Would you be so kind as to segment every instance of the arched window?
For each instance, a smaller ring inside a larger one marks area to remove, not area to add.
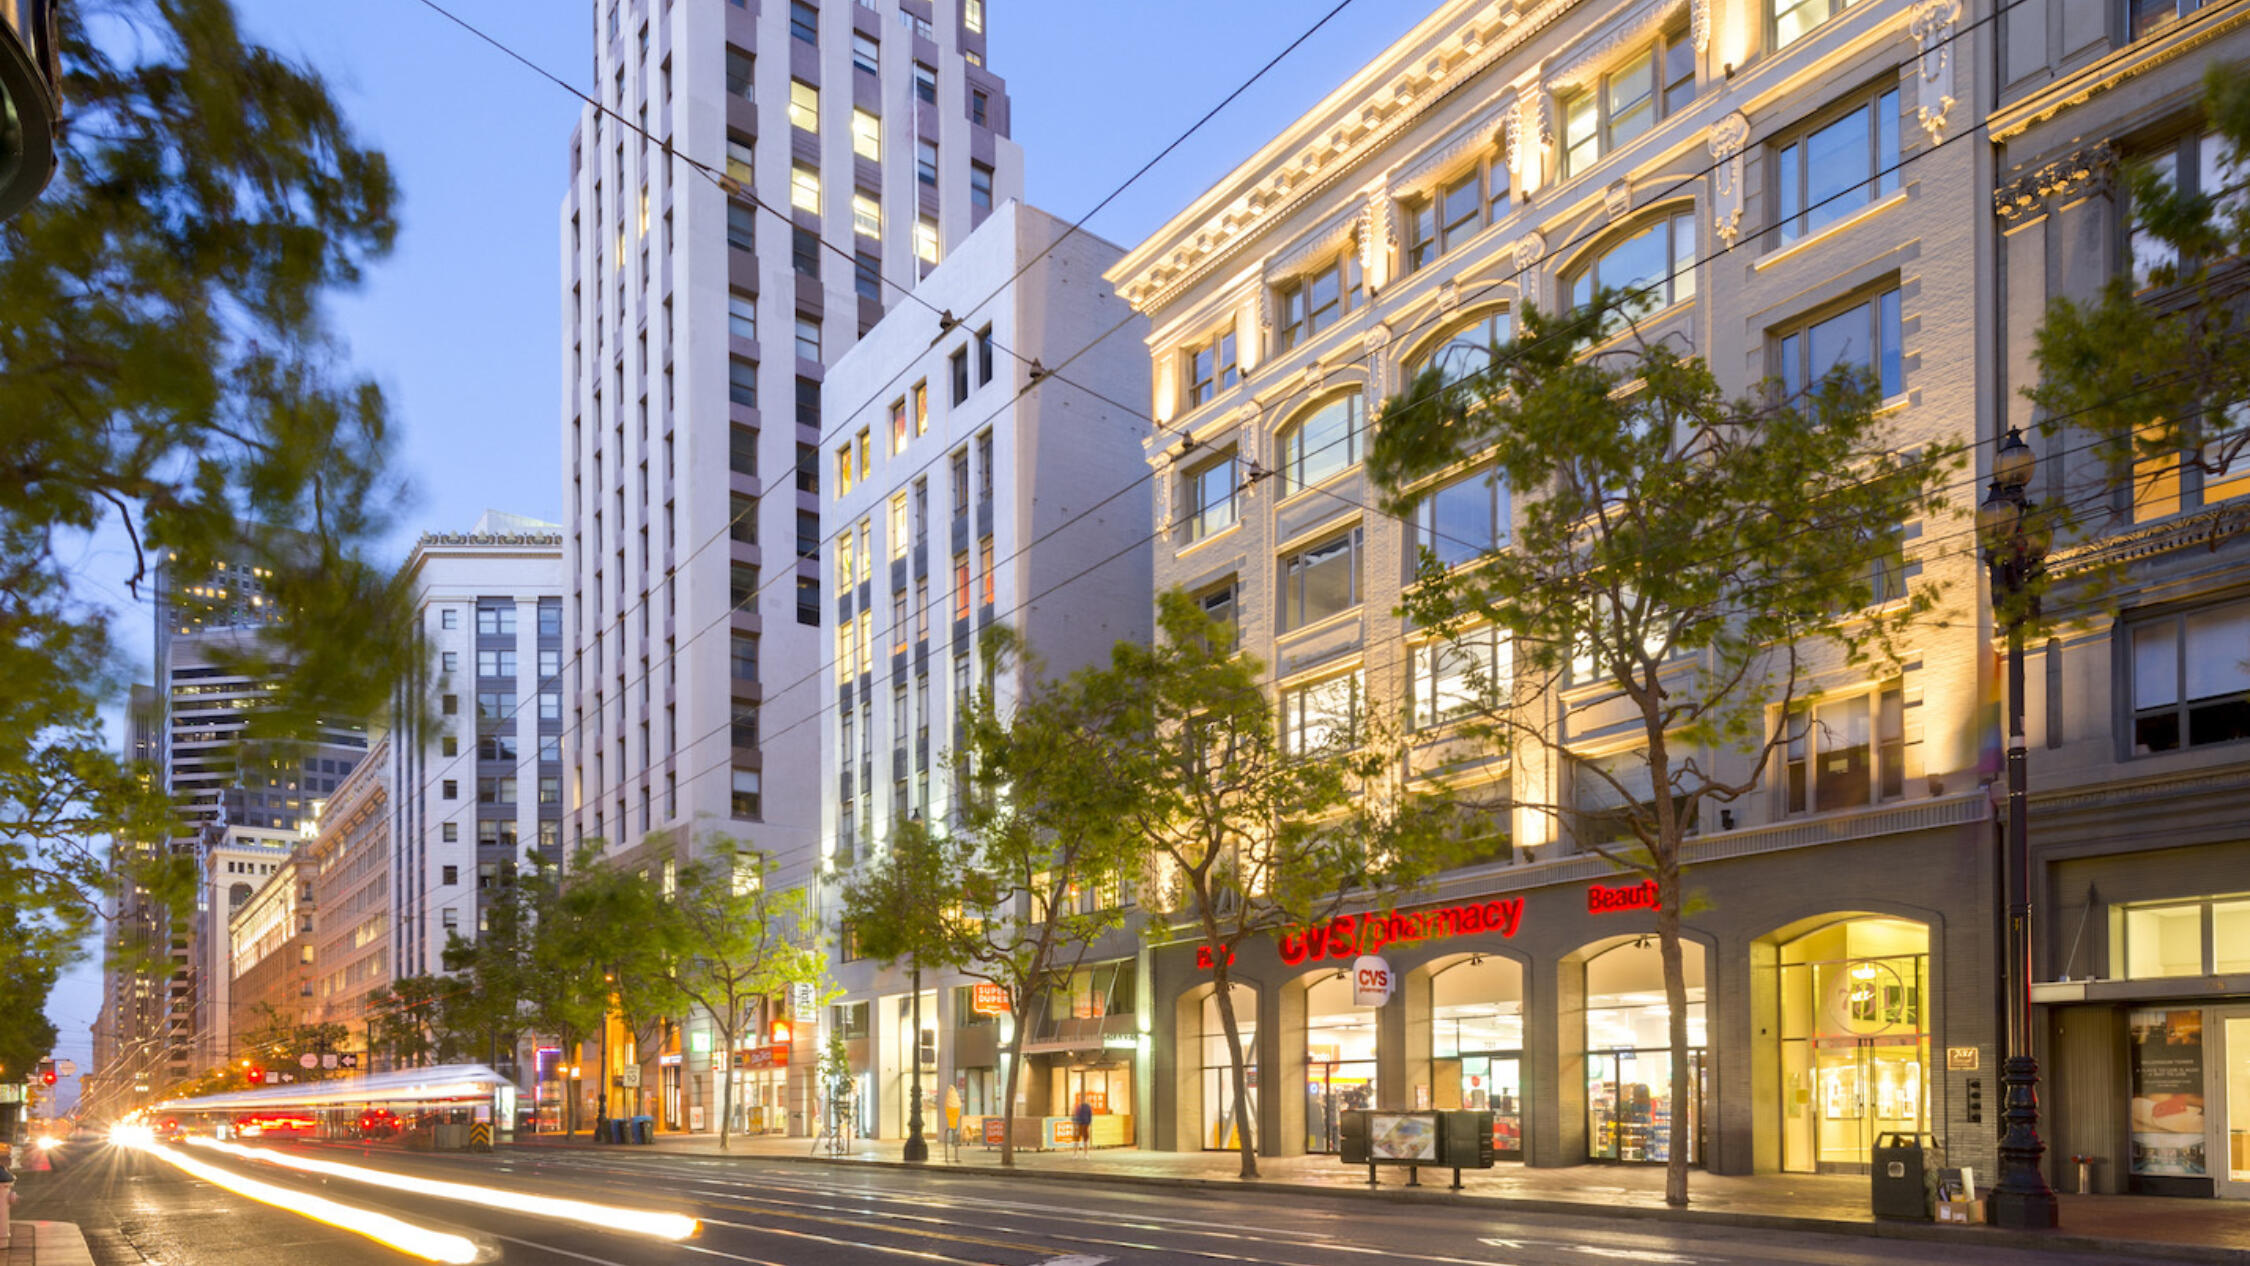
[[[1446,385],[1459,382],[1481,373],[1489,367],[1495,349],[1512,341],[1512,315],[1506,308],[1496,308],[1455,326],[1407,364],[1407,377],[1410,382],[1432,367],[1438,368]]]
[[[250,899],[253,891],[251,886],[245,883],[236,883],[229,888],[229,902],[230,908],[242,905]]]
[[[1585,306],[1602,287],[1627,292],[1623,312],[1632,317],[1692,298],[1695,292],[1694,272],[1696,249],[1693,210],[1680,210],[1645,223],[1634,232],[1611,241],[1569,275],[1567,287],[1572,308]]]
[[[1361,427],[1361,402],[1358,392],[1339,395],[1317,406],[1285,427],[1281,439],[1287,495],[1315,485],[1350,468],[1359,461],[1358,444]]]

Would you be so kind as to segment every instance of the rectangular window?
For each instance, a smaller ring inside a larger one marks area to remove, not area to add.
[[[2216,203],[2214,223],[2223,225],[2250,195],[2227,161],[2224,138],[2208,132],[2180,137],[2146,156],[2159,182],[2188,194],[2212,198]],[[2181,261],[2175,248],[2149,231],[2136,214],[2127,218],[2125,258],[2130,260],[2137,289],[2175,280]]]
[[[1562,103],[1564,170],[1566,177],[1580,174],[1606,154],[1649,131],[1663,117],[1693,99],[1693,48],[1686,29],[1669,32],[1602,75],[1595,85],[1572,96]]]
[[[1182,478],[1183,508],[1181,518],[1186,541],[1200,541],[1237,523],[1239,482],[1237,454],[1231,451],[1193,468]]]
[[[1239,380],[1235,330],[1232,324],[1187,352],[1187,387],[1183,405],[1190,410],[1205,403],[1221,392],[1231,389]]]
[[[758,770],[734,768],[731,773],[730,817],[740,820],[757,820],[762,818],[761,774]]]
[[[818,9],[804,0],[791,0],[789,17],[791,34],[795,38],[809,43],[818,44]]]
[[[982,582],[981,604],[987,608],[995,604],[996,581],[995,564],[995,544],[993,536],[985,536],[980,539],[979,550],[979,565]]]
[[[817,511],[799,510],[797,514],[797,551],[800,558],[817,559],[821,540],[820,521]]]
[[[879,74],[879,42],[875,37],[856,31],[853,36],[852,55],[855,70],[870,74]]]
[[[984,0],[964,0],[964,27],[969,33],[980,34],[984,31]]]
[[[819,126],[819,89],[813,85],[795,79],[791,80],[788,117],[792,127],[811,133],[817,133]]]
[[[880,302],[882,295],[881,266],[879,256],[867,251],[856,251],[854,259],[854,292],[861,298]]]
[[[1430,491],[1416,507],[1414,523],[1417,558],[1426,553],[1447,568],[1480,559],[1498,548],[1509,527],[1509,500],[1505,485],[1489,470],[1462,477]]]
[[[1281,441],[1286,497],[1308,489],[1344,472],[1357,462],[1357,445],[1361,431],[1359,394],[1337,395],[1286,426]]]
[[[1825,376],[1842,367],[1872,372],[1882,398],[1890,399],[1903,393],[1902,337],[1899,292],[1893,289],[1836,313],[1804,324],[1782,335],[1778,343],[1779,375],[1786,394],[1792,399],[1805,392],[1817,391]]]
[[[727,205],[727,240],[732,249],[750,251],[755,250],[755,209],[747,203],[731,201]]]
[[[800,163],[792,165],[791,188],[791,203],[794,208],[818,214],[821,209],[821,190],[819,173],[813,168]]]
[[[726,142],[725,158],[727,175],[748,187],[754,180],[754,145],[750,139],[737,133],[729,132]]]
[[[821,425],[821,384],[817,380],[801,376],[796,378],[794,392],[795,418],[799,425],[817,428]],[[865,475],[865,465],[863,461],[861,474]]]
[[[1509,700],[1509,662],[1505,638],[1491,625],[1464,634],[1458,641],[1440,640],[1414,647],[1410,655],[1410,686],[1413,725],[1418,729],[1436,727],[1483,709],[1504,706]]]
[[[949,366],[952,390],[951,403],[957,407],[966,402],[970,387],[969,362],[968,349],[964,347],[953,352],[949,358]]]
[[[1361,602],[1360,529],[1355,528],[1285,557],[1281,566],[1283,631],[1290,631],[1351,610]]]
[[[907,444],[909,437],[906,400],[902,398],[892,402],[889,412],[890,420],[890,450],[894,455],[903,451]]]
[[[731,44],[725,48],[725,86],[727,95],[747,99],[753,98],[753,73],[754,61],[751,54]]]
[[[800,312],[795,316],[794,329],[795,352],[799,360],[817,362],[822,359],[821,353],[822,345],[820,318]]]
[[[1815,813],[1867,806],[1904,795],[1906,747],[1904,732],[1903,690],[1895,681],[1868,693],[1826,699],[1792,709],[1788,721],[1788,740],[1781,753],[1783,810],[1789,814]]]
[[[729,650],[730,676],[734,681],[753,682],[758,681],[759,659],[759,638],[753,634],[734,633],[730,635]],[[756,570],[750,570],[751,593],[755,592]]]
[[[753,750],[759,746],[758,735],[758,712],[756,707],[736,701],[732,707],[729,726],[731,746],[736,749]]]
[[[2220,744],[2250,737],[2250,602],[2238,602],[2136,623],[2130,629],[2134,755],[2145,755]]]
[[[937,99],[937,73],[935,69],[921,62],[916,62],[913,69],[914,89],[916,97],[923,103],[935,104]]]
[[[1320,265],[1318,270],[1287,282],[1275,290],[1279,312],[1279,340],[1282,351],[1298,345],[1337,322],[1362,304],[1362,270],[1356,245],[1348,243],[1338,256]]]
[[[756,544],[755,519],[755,501],[749,497],[741,494],[730,494],[730,514],[728,529],[729,538],[737,543]]]
[[[797,623],[818,628],[820,621],[821,594],[819,581],[814,577],[797,577]]]
[[[938,148],[936,142],[927,140],[917,140],[917,178],[920,183],[934,187],[938,182]]]
[[[759,570],[754,564],[730,563],[730,609],[737,611],[745,609],[755,598],[759,589]]]
[[[1780,243],[1790,243],[1893,193],[1899,188],[1899,93],[1894,88],[1777,149],[1775,153],[1776,222],[1780,225]]]
[[[1470,170],[1440,190],[1438,196],[1438,227],[1441,253],[1450,252],[1480,231],[1483,225],[1484,196],[1479,171]]]
[[[731,473],[752,476],[756,476],[756,445],[757,431],[752,428],[736,424],[729,427],[729,469]]]
[[[2112,975],[2126,980],[2225,975],[2250,971],[2250,895],[2241,894],[2112,906],[2110,912]]]
[[[914,234],[915,251],[918,259],[927,264],[935,265],[940,259],[940,241],[936,222],[923,217],[917,221]]]
[[[985,92],[978,90],[971,90],[970,111],[972,124],[979,127],[989,126],[989,98]]]
[[[848,443],[836,449],[837,480],[836,496],[840,499],[849,495],[854,481],[854,461],[851,447]]]
[[[1810,31],[1851,6],[1854,0],[1773,0],[1773,46],[1777,51],[1790,45]]]
[[[970,198],[972,207],[981,210],[990,210],[993,204],[993,170],[988,166],[972,161],[970,165]]]
[[[1224,584],[1201,595],[1198,602],[1206,618],[1225,629],[1229,648],[1239,643],[1239,623],[1238,582],[1231,577]]]
[[[1347,750],[1355,745],[1360,695],[1359,676],[1355,673],[1285,690],[1281,692],[1281,734],[1284,750],[1292,756]]]
[[[930,416],[928,387],[926,380],[917,382],[912,389],[914,433],[918,436],[928,433]]]
[[[990,382],[993,374],[994,351],[993,334],[993,327],[988,324],[976,332],[975,340],[977,356],[978,377],[977,382],[980,386]]]
[[[854,154],[872,160],[880,160],[880,120],[878,116],[865,110],[854,109],[851,127]]]
[[[729,398],[732,403],[754,408],[757,404],[756,374],[757,366],[753,362],[733,356],[729,362]]]
[[[730,336],[754,341],[757,337],[755,296],[737,292],[730,292],[728,302]]]
[[[972,578],[969,555],[965,553],[953,555],[954,591],[953,618],[958,621],[964,621],[969,617],[971,605],[971,586]]]

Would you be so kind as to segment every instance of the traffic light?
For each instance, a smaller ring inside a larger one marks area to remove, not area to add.
[[[1982,1080],[1973,1078],[1966,1081],[1966,1119],[1969,1124],[1981,1124],[1983,1119]]]
[[[37,1066],[39,1078],[43,1085],[52,1086],[56,1084],[58,1077],[55,1060],[50,1059],[40,1061]]]
[[[250,1085],[263,1085],[265,1077],[265,1070],[256,1066],[252,1066],[246,1070],[246,1079]]]

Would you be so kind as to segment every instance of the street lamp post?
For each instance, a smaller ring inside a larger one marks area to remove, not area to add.
[[[920,1074],[922,1027],[921,999],[922,985],[918,938],[911,961],[910,984],[911,991],[910,1094],[907,1137],[902,1148],[902,1160],[906,1162],[927,1162],[928,1146],[925,1136]],[[909,846],[917,850],[915,861],[921,862],[922,835],[919,810],[914,810],[910,817]],[[918,864],[913,873],[921,873]]]
[[[2031,1034],[2031,889],[2027,821],[2027,757],[2024,723],[2023,624],[2038,613],[2037,582],[2043,578],[2051,532],[2026,494],[2036,457],[2013,426],[1995,453],[1992,485],[1978,513],[1978,526],[1989,574],[1996,619],[2005,626],[2008,643],[2008,687],[2007,808],[2003,880],[2007,902],[2006,943],[2001,968],[2005,984],[2002,1026],[2006,1043],[2002,1077],[2004,1100],[1999,1179],[1989,1203],[1989,1222],[2017,1230],[2054,1228],[2058,1220],[2057,1200],[2039,1165],[2045,1149],[2038,1130],[2038,1072]]]

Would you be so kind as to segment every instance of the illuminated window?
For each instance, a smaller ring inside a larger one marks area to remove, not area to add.
[[[819,126],[819,90],[814,86],[799,80],[791,80],[788,116],[792,126],[810,133],[817,133]]]
[[[1816,27],[1849,8],[1856,0],[1774,0],[1773,17],[1773,47],[1777,50],[1788,46]]]
[[[1347,750],[1356,743],[1356,730],[1361,693],[1358,673],[1354,673],[1284,690],[1281,695],[1281,736],[1285,751],[1293,756]]]
[[[881,234],[882,216],[880,204],[876,195],[866,190],[856,190],[852,202],[855,232],[864,236],[879,238]]]
[[[1234,525],[1238,518],[1239,477],[1237,455],[1231,450],[1192,468],[1183,476],[1181,485],[1182,505],[1180,517],[1185,538],[1190,542],[1198,541]]]
[[[1686,105],[1694,97],[1694,48],[1685,28],[1669,33],[1602,75],[1595,85],[1563,101],[1564,174],[1578,175],[1605,154],[1648,131],[1661,118]]]
[[[964,0],[964,26],[970,33],[982,33],[984,29],[984,0]]]
[[[820,176],[816,170],[801,163],[792,166],[791,193],[791,203],[794,208],[819,213],[821,206]]]
[[[904,450],[909,437],[906,400],[902,398],[893,402],[890,407],[891,439],[891,451],[895,454]]]
[[[915,435],[919,436],[927,433],[929,429],[929,398],[926,380],[916,383],[912,391]]]
[[[881,156],[880,131],[880,117],[872,113],[854,108],[851,127],[854,154],[873,160],[879,160]]]
[[[726,172],[730,177],[747,185],[754,180],[754,151],[752,142],[739,134],[729,133],[726,144]]]
[[[1777,789],[1784,813],[1827,812],[1901,798],[1905,793],[1908,746],[1905,734],[1903,689],[1893,681],[1868,692],[1830,697],[1791,709],[1786,722],[1787,742],[1778,755],[1781,766]]]
[[[2125,980],[2223,975],[2250,971],[2250,893],[2170,901],[2113,905],[2109,909],[2112,975]]]
[[[1780,243],[1795,241],[1899,189],[1899,93],[1893,88],[1774,150],[1776,212]]]
[[[1414,647],[1410,653],[1409,676],[1413,726],[1418,729],[1440,726],[1489,706],[1495,707],[1507,702],[1509,690],[1507,640],[1497,629],[1488,625],[1465,634],[1458,640],[1437,640]]]
[[[1361,397],[1355,392],[1337,396],[1309,411],[1284,429],[1280,437],[1286,482],[1285,496],[1317,485],[1358,463],[1357,447],[1361,429]]]
[[[940,248],[937,224],[933,221],[925,218],[917,221],[914,234],[916,256],[923,262],[933,265],[940,261]]]
[[[1185,408],[1192,409],[1210,400],[1217,394],[1235,387],[1239,380],[1235,329],[1231,323],[1221,331],[1185,351],[1187,375],[1183,403]]]
[[[1323,331],[1363,304],[1363,277],[1356,239],[1348,240],[1335,256],[1320,263],[1316,270],[1301,275],[1277,287],[1275,294],[1279,311],[1279,341],[1281,350],[1292,348]]]

